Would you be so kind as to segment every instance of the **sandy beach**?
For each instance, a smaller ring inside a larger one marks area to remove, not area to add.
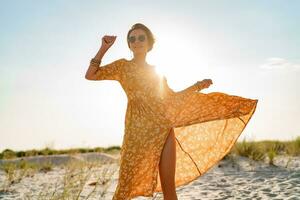
[[[50,171],[24,172],[16,169],[15,174],[23,174],[22,178],[16,179],[8,186],[8,174],[4,171],[0,169],[0,199],[50,199],[54,199],[63,193],[68,192],[75,196],[70,196],[69,199],[99,199],[110,200],[116,187],[118,175],[118,156],[113,156],[102,153],[88,153],[75,155],[43,156],[28,158],[24,160],[37,163],[50,162],[54,165]],[[248,158],[237,156],[232,156],[222,160],[201,177],[187,185],[178,187],[177,189],[178,199],[183,200],[210,199],[300,199],[300,157],[278,156],[274,158],[274,165],[270,165],[265,161],[254,161]],[[157,193],[152,197],[137,197],[136,200],[163,199],[162,193]],[[86,163],[93,163],[93,167],[88,168]],[[20,162],[20,158],[16,160],[8,162]],[[70,167],[66,167],[67,163],[73,163]],[[1,161],[0,164],[3,165],[5,161]]]

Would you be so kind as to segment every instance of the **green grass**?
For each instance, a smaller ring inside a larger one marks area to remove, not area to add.
[[[246,142],[248,141],[243,140],[242,142],[237,142],[234,147],[233,149],[233,153],[234,153],[241,156],[248,157],[252,159],[257,161],[260,160],[264,160],[265,158],[265,157],[262,145],[252,141]]]
[[[241,142],[236,142],[234,146],[231,150],[230,153],[250,158],[257,161],[259,160],[263,160],[267,158],[268,158],[269,162],[269,164],[273,165],[274,158],[279,155],[298,156],[300,156],[300,135],[293,140],[287,141],[270,140],[254,141],[246,141],[245,139]]]
[[[273,164],[273,161],[276,156],[279,155],[300,156],[300,135],[293,140],[287,141],[270,140],[254,141],[246,141],[245,139],[241,142],[236,142],[234,146],[230,152],[241,156],[248,157],[254,160],[263,160],[268,157],[270,164]],[[3,150],[0,154],[0,159],[8,159],[25,157],[29,156],[46,155],[72,154],[94,152],[101,152],[111,154],[118,154],[121,148],[118,146],[112,146],[105,148],[101,147],[91,148],[75,148],[59,150],[52,149],[48,147],[39,150],[33,149],[25,151],[15,151],[8,149]]]
[[[47,147],[39,150],[33,149],[25,151],[14,151],[10,149],[7,149],[3,150],[0,154],[0,159],[9,159],[25,157],[31,156],[46,155],[51,155],[70,154],[84,153],[95,152],[101,152],[111,154],[115,154],[119,153],[120,149],[120,147],[118,146],[110,146],[112,147],[102,148],[104,147],[88,148],[75,148],[60,150],[51,149]]]

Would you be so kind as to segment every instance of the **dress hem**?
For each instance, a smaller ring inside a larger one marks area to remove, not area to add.
[[[202,176],[206,173],[213,167],[216,165],[212,165],[204,172],[195,177],[189,181],[179,184],[175,185],[175,189],[179,187],[184,186],[189,184],[195,180]],[[247,122],[241,131],[241,133],[243,132],[246,127],[247,124],[251,119],[257,107],[258,100],[256,99],[255,99],[256,101],[252,109],[249,113],[245,114],[246,115],[250,115],[249,120],[248,118]],[[146,194],[138,193],[133,195],[135,196],[130,196],[130,198],[134,198],[139,196],[150,197],[154,197],[154,193],[159,193],[163,191],[161,190],[157,190],[153,189],[152,194]],[[228,153],[232,148],[232,145],[231,146],[230,144],[231,148],[229,148],[225,151],[224,152],[224,156],[220,157],[220,159],[219,159],[215,162],[216,164],[220,162]],[[240,137],[236,137],[235,140],[233,140],[231,144],[234,144],[238,139]],[[165,140],[165,142],[170,133],[170,129],[175,127],[171,127],[169,130],[169,131]],[[155,188],[158,186],[156,181],[154,189]],[[156,177],[155,182],[157,179],[158,173],[156,173]],[[159,158],[160,158],[162,151],[161,152]],[[157,168],[159,163],[158,161]],[[155,170],[156,172],[158,171],[156,170]],[[243,114],[242,116],[244,116]],[[163,146],[164,148],[164,145]]]

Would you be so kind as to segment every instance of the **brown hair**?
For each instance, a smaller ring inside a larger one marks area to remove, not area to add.
[[[128,32],[127,37],[127,43],[129,48],[130,48],[129,43],[129,36],[132,31],[136,29],[143,29],[141,30],[145,31],[147,37],[148,45],[148,53],[153,47],[154,42],[155,44],[155,39],[152,33],[149,28],[144,25],[145,24],[139,23],[135,23],[137,24],[134,24]]]

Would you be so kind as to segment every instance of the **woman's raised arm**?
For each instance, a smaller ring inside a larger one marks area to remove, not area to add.
[[[96,80],[96,73],[98,69],[101,64],[101,61],[105,53],[105,51],[101,48],[100,48],[96,55],[90,62],[89,68],[87,70],[85,76],[86,79],[91,80]]]
[[[91,80],[99,80],[98,77],[97,72],[99,69],[100,64],[101,66],[101,61],[103,57],[106,52],[113,44],[116,39],[117,36],[110,36],[106,35],[102,37],[102,44],[100,48],[97,53],[93,59],[91,59],[89,67],[86,72],[85,77],[86,79]]]

